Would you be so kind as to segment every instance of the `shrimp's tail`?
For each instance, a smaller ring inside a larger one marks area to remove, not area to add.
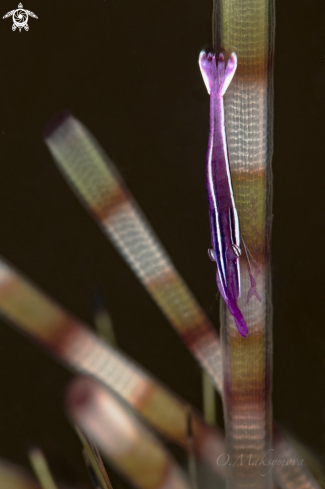
[[[218,271],[216,276],[218,288],[230,312],[234,318],[237,328],[242,337],[246,337],[248,334],[248,328],[245,320],[237,304],[237,302],[233,295],[231,299],[227,295],[223,286]]]
[[[235,301],[227,300],[226,304],[230,312],[234,318],[237,329],[241,336],[246,337],[247,337],[248,333],[248,328],[245,320],[236,302]]]

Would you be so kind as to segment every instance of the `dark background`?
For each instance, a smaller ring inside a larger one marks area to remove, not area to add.
[[[178,393],[201,408],[201,376],[199,368],[150,298],[72,193],[54,164],[42,140],[41,133],[48,120],[63,109],[69,108],[93,133],[114,161],[183,276],[214,323],[218,325],[219,306],[216,300],[215,270],[207,258],[206,251],[210,241],[204,180],[204,162],[208,132],[208,97],[196,62],[202,46],[211,43],[211,1],[100,0],[26,0],[23,6],[38,15],[38,20],[29,18],[29,33],[11,30],[11,18],[0,21],[1,68],[0,87],[0,254],[76,315],[93,325],[92,298],[95,289],[101,288],[113,319],[119,346]],[[324,388],[325,358],[324,244],[325,88],[325,5],[323,1],[289,0],[277,3],[275,75],[274,190],[274,213],[272,251],[274,314],[274,413],[277,420],[324,459],[325,392]],[[27,465],[26,448],[35,442],[43,448],[55,472],[71,479],[86,480],[77,439],[65,416],[62,406],[63,391],[70,374],[3,321],[0,326],[0,455]],[[0,16],[15,8],[18,0],[2,0]]]

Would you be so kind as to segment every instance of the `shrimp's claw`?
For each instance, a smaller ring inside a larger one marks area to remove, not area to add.
[[[256,296],[256,297],[261,303],[261,298],[256,289],[256,281],[253,275],[249,271],[249,274],[251,286],[248,293],[246,303],[248,303],[252,296]]]
[[[199,64],[203,79],[205,83],[208,92],[210,95],[212,91],[218,95],[223,96],[227,89],[235,73],[237,65],[237,58],[235,53],[232,53],[229,58],[226,68],[225,67],[224,55],[221,52],[216,63],[216,56],[214,53],[210,52],[201,51],[199,58]]]

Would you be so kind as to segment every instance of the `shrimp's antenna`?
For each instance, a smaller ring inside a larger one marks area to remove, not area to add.
[[[249,253],[250,258],[255,269],[255,280],[259,274],[263,275],[262,271],[261,271],[259,266],[249,249],[247,248],[245,244],[244,245],[246,250],[246,255],[248,255]],[[242,242],[244,243],[244,241]]]
[[[250,282],[251,286],[248,293],[246,302],[247,304],[253,295],[261,302],[261,298],[256,289],[256,280],[254,276],[253,275],[249,257],[249,253],[245,243],[243,239],[242,240],[246,255],[247,261],[248,275],[249,273]]]

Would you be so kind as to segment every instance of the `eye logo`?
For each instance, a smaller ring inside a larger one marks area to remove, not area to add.
[[[27,31],[29,30],[28,21],[29,16],[38,19],[38,17],[32,12],[28,10],[23,9],[23,5],[19,2],[18,9],[8,12],[3,17],[3,19],[10,17],[11,15],[13,20],[12,30],[14,31],[18,28],[20,33],[22,28],[23,28]]]

